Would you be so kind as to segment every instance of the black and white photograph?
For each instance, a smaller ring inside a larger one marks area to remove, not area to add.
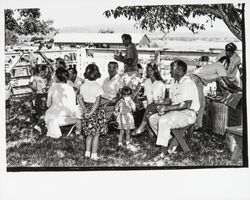
[[[102,184],[108,184],[109,177],[114,188],[106,186],[114,196],[129,199],[129,190],[137,193],[142,184],[146,185],[137,198],[162,198],[165,191],[148,195],[150,185],[157,189],[154,182],[170,179],[170,189],[176,187],[168,198],[183,199],[185,194],[171,194],[178,192],[178,185],[189,188],[182,190],[191,193],[185,198],[202,199],[235,199],[236,196],[243,200],[250,198],[245,191],[237,191],[245,188],[245,180],[237,180],[237,172],[244,178],[244,173],[249,176],[247,108],[247,19],[249,8],[246,2],[222,1],[202,2],[197,1],[175,2],[117,2],[110,1],[106,3],[96,0],[92,2],[73,0],[71,2],[61,1],[38,3],[28,1],[23,4],[14,0],[5,5],[1,2],[3,51],[1,55],[2,72],[1,85],[5,84],[5,101],[3,105],[1,147],[1,170],[5,177],[0,184],[7,188],[18,175],[25,179],[25,173],[32,180],[41,179],[39,187],[60,174],[69,178],[62,186],[62,190],[72,189],[76,184],[77,190],[82,187],[70,174],[85,179],[84,185],[93,184],[91,192],[95,193]],[[189,181],[194,181],[197,186],[205,173],[204,181],[209,180],[206,185],[219,185],[215,177],[224,184],[226,194],[217,187],[198,189],[198,193],[191,191]],[[116,184],[112,180],[120,180],[126,195],[116,194]],[[5,192],[1,194],[6,199],[15,199],[16,195]],[[60,187],[62,178],[55,178],[50,184],[57,182],[56,188]],[[206,190],[210,193],[206,198],[200,193]],[[108,180],[99,182],[98,174]],[[82,198],[77,191],[73,197]],[[106,194],[108,190],[100,189]],[[159,189],[165,189],[162,184]],[[226,177],[223,181],[220,176]],[[92,180],[92,175],[97,181]],[[21,182],[19,177],[17,183]]]

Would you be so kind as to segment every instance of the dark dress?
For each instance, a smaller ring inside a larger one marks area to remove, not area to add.
[[[107,133],[107,122],[105,113],[104,108],[103,106],[99,106],[99,108],[94,112],[90,118],[86,118],[83,114],[83,121],[82,125],[83,133],[87,136],[89,136],[102,135]],[[91,103],[85,102],[85,105],[88,111],[89,113],[94,105],[94,103]]]

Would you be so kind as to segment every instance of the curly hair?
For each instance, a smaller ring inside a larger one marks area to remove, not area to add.
[[[69,73],[68,70],[61,66],[56,69],[56,74],[55,74],[57,79],[61,82],[62,82],[66,83],[69,77]]]
[[[132,95],[133,91],[132,90],[129,86],[124,86],[121,90],[121,95],[123,96],[124,95],[125,96]]]
[[[151,68],[153,70],[155,79],[158,80],[163,81],[163,80],[158,69],[158,66],[154,63],[148,63],[146,69]],[[146,78],[149,78],[147,74]]]
[[[90,64],[86,67],[84,75],[85,78],[89,80],[95,80],[101,77],[101,74],[98,67],[95,63],[91,63],[93,64]]]

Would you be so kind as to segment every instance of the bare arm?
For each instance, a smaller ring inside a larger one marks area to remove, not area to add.
[[[81,107],[84,112],[86,112],[86,110],[87,110],[85,105],[84,102],[83,96],[80,94],[78,95],[77,96],[77,100]]]
[[[98,96],[96,99],[96,101],[94,105],[89,113],[87,113],[87,116],[90,117],[98,108],[100,104],[101,96]]]
[[[221,80],[220,78],[218,81],[221,85],[223,87],[227,90],[231,92],[234,92],[241,91],[241,88],[232,83],[228,78],[229,77],[223,76]]]
[[[52,99],[51,92],[49,89],[48,94],[47,100],[46,104],[47,108],[51,107],[52,103]]]
[[[167,105],[161,106],[159,107],[160,111],[165,112],[178,110],[182,110],[189,109],[191,105],[192,101],[193,100],[188,100],[186,101],[185,101],[181,103],[174,105]]]
[[[125,59],[124,56],[120,55],[119,56],[115,55],[114,58],[116,60],[125,63],[123,64],[132,65],[133,61],[133,59],[129,58],[130,59]]]

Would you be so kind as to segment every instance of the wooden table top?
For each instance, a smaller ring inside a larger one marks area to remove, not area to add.
[[[242,136],[242,125],[238,126],[234,126],[228,127],[226,129],[226,133],[234,134],[235,135]]]

